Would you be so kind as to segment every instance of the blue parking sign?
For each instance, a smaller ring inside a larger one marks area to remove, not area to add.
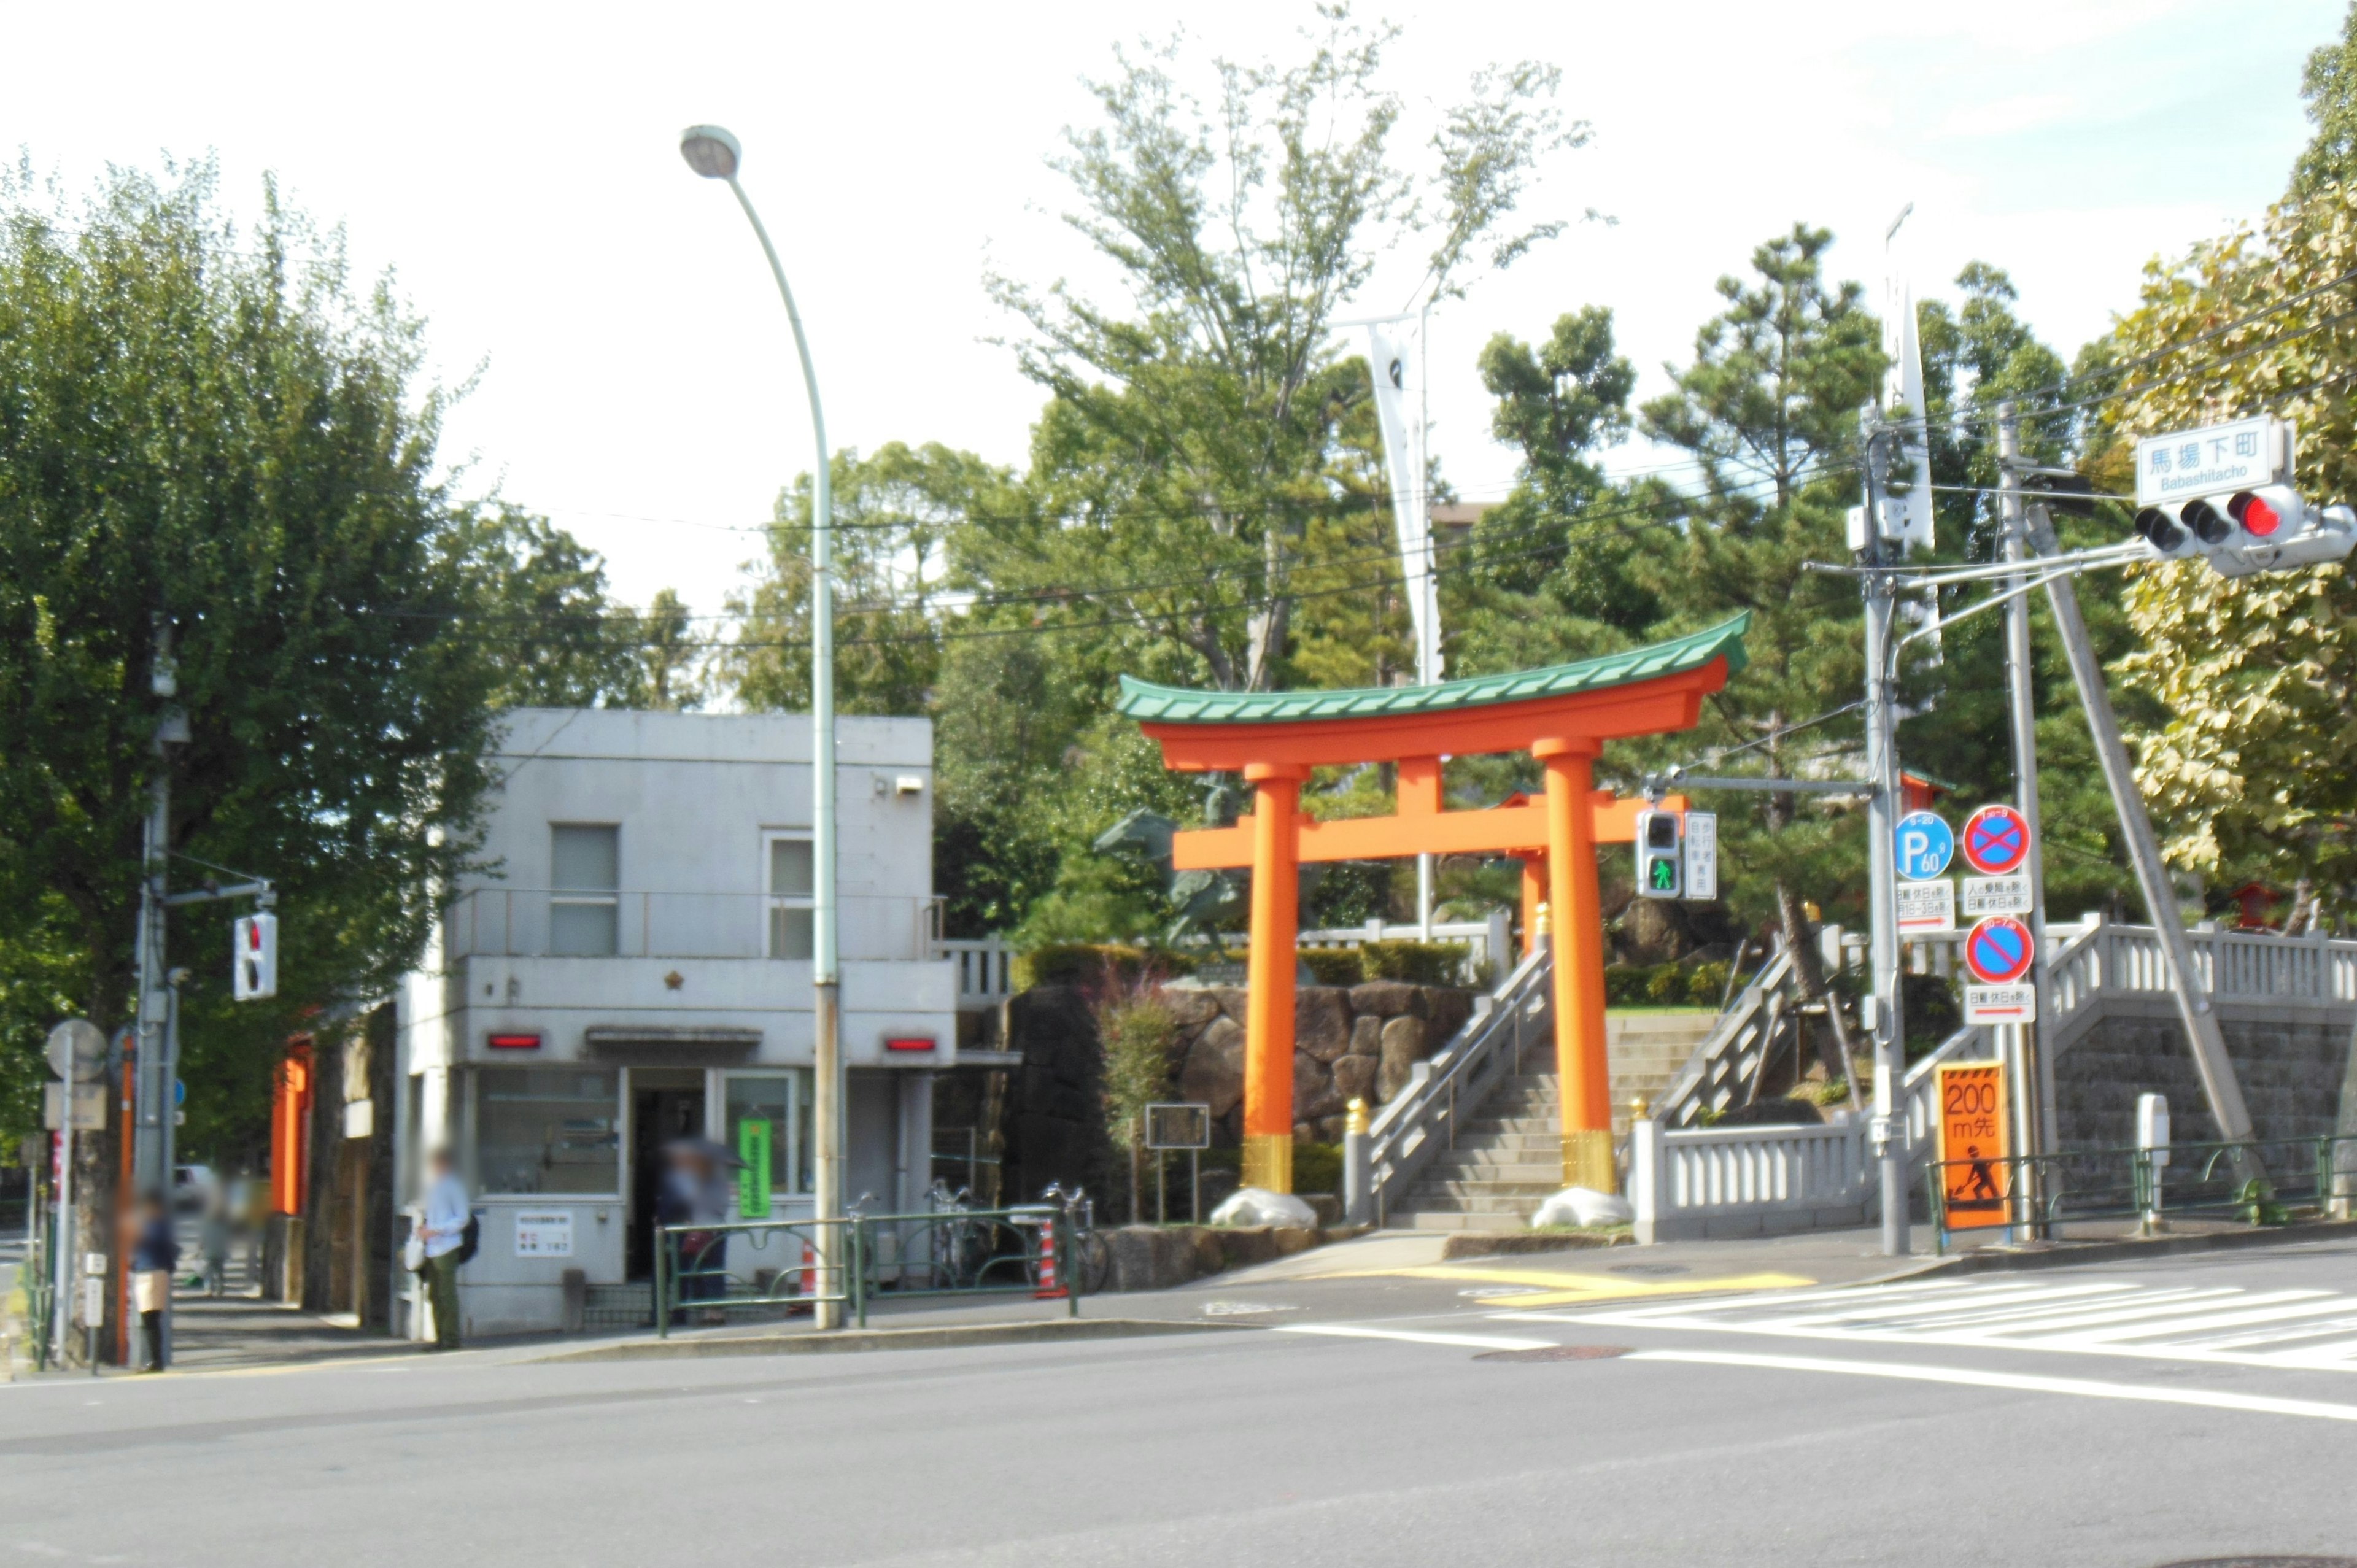
[[[1904,815],[1893,828],[1895,862],[1899,876],[1910,880],[1928,880],[1939,877],[1946,871],[1953,858],[1955,846],[1953,832],[1942,818],[1929,811],[1916,811]]]

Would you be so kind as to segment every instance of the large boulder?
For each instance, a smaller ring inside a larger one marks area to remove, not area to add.
[[[1306,1054],[1297,1052],[1294,1061],[1293,1114],[1297,1121],[1312,1121],[1340,1112],[1343,1099],[1335,1090],[1332,1073],[1326,1065]]]
[[[1372,1058],[1380,1055],[1380,1045],[1383,1018],[1371,1014],[1362,1014],[1354,1018],[1348,1054]]]
[[[1468,991],[1450,988],[1425,988],[1427,1028],[1426,1055],[1433,1054],[1448,1044],[1465,1025],[1472,1014],[1473,993]]]
[[[1178,1075],[1178,1091],[1182,1100],[1205,1103],[1214,1119],[1224,1117],[1240,1103],[1243,1094],[1245,1033],[1234,1021],[1222,1015],[1212,1020],[1187,1052]]]
[[[1427,1026],[1425,1020],[1405,1015],[1387,1019],[1383,1027],[1376,1084],[1380,1101],[1387,1104],[1404,1089],[1409,1079],[1411,1066],[1426,1055]]]
[[[1297,1051],[1324,1064],[1332,1061],[1350,1048],[1352,1022],[1346,992],[1338,987],[1312,986],[1300,988],[1297,993],[1295,1013],[1295,1044]]]
[[[1426,988],[1405,983],[1391,981],[1370,981],[1351,987],[1350,996],[1351,1010],[1362,1016],[1387,1017],[1410,1014],[1420,1016],[1424,1015]]]
[[[1194,1238],[1184,1229],[1137,1225],[1114,1229],[1107,1237],[1113,1268],[1110,1289],[1125,1292],[1168,1289],[1188,1283],[1200,1272]]]
[[[1200,1029],[1222,1015],[1220,1002],[1215,994],[1203,987],[1173,985],[1162,988],[1159,994],[1180,1027],[1189,1030]]]
[[[1353,1053],[1339,1058],[1332,1066],[1334,1091],[1345,1103],[1353,1099],[1373,1099],[1381,1065],[1375,1056],[1363,1056]]]

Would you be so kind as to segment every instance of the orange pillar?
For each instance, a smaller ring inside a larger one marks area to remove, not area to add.
[[[1562,1132],[1562,1165],[1564,1183],[1610,1194],[1619,1187],[1613,1158],[1604,992],[1602,929],[1591,796],[1594,741],[1548,739],[1532,748],[1545,766],[1551,944],[1555,956],[1553,990]]]
[[[1298,791],[1306,769],[1282,765],[1251,765],[1243,774],[1257,791],[1252,824],[1254,850],[1245,1052],[1242,1180],[1245,1186],[1289,1195],[1292,1184],[1294,1038],[1297,936]]]
[[[1525,854],[1521,861],[1521,914],[1523,929],[1522,952],[1526,957],[1535,950],[1539,929],[1538,910],[1550,899],[1547,886],[1547,860],[1543,854]]]

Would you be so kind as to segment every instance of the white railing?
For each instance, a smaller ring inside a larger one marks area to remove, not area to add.
[[[807,904],[754,894],[621,889],[607,891],[501,886],[473,889],[456,898],[444,914],[444,950],[450,960],[473,957],[713,959],[809,959],[808,920],[780,919],[781,912],[803,913]],[[841,957],[856,961],[921,961],[937,957],[942,900],[936,897],[855,895],[840,897],[838,944]]]
[[[937,956],[952,960],[956,967],[956,1009],[962,1012],[984,1012],[1009,997],[1014,991],[1012,969],[1016,950],[1001,937],[995,935],[978,939],[946,939],[934,944]]]
[[[1863,1225],[1868,1217],[1870,1159],[1864,1120],[1844,1112],[1824,1125],[1674,1129],[1650,1118],[1633,1124],[1630,1146],[1629,1191],[1640,1242],[1770,1234],[1787,1231]]]
[[[1762,966],[1695,1049],[1655,1105],[1653,1113],[1666,1124],[1680,1127],[1695,1124],[1706,1111],[1720,1111],[1749,1097],[1778,1034],[1790,1015],[1786,983],[1792,965],[1789,952],[1780,948]]]

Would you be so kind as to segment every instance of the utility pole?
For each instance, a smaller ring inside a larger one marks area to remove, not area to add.
[[[1860,542],[1868,572],[1864,575],[1867,772],[1872,789],[1868,810],[1870,948],[1874,1005],[1870,1027],[1876,1068],[1871,1135],[1878,1159],[1883,1252],[1902,1257],[1911,1251],[1904,1109],[1897,1101],[1904,1069],[1902,983],[1897,922],[1893,833],[1900,794],[1891,628],[1895,605],[1893,587],[1882,568],[1892,547],[1881,536],[1882,466],[1887,457],[1889,432],[1870,425],[1867,438],[1866,492]]]
[[[171,1000],[164,983],[170,822],[170,778],[173,747],[189,738],[186,714],[170,703],[178,693],[168,620],[159,613],[154,625],[150,693],[163,703],[151,743],[154,771],[149,789],[149,810],[143,827],[141,894],[135,951],[136,986],[133,1040],[136,1078],[132,1169],[134,1191],[118,1197],[118,1207],[128,1212],[145,1193],[164,1190],[168,1204],[171,1174],[169,1128],[178,1064],[171,1042]]]
[[[2104,674],[2091,647],[2070,577],[2057,572],[2045,581],[2049,600],[2078,689],[2100,763],[2110,789],[2148,915],[2163,943],[2173,992],[2209,1107],[2222,1139],[2239,1144],[2252,1137],[2252,1123],[2210,999],[2201,989],[2172,883],[2168,875],[2108,695]],[[2060,553],[2047,508],[2031,504],[2026,513],[2029,542],[2041,558]],[[2238,1178],[2246,1180],[2265,1174],[2246,1148],[2232,1152]]]
[[[2051,1001],[2042,865],[2043,844],[2039,786],[2033,660],[2026,577],[2018,575],[2006,578],[2005,634],[2008,703],[2017,808],[2027,824],[2029,852],[2023,868],[2029,881],[2033,962],[2031,974],[2039,1021],[1999,1026],[2007,1038],[2005,1053],[2013,1115],[2011,1141],[2017,1155],[2036,1155],[2057,1147],[2051,1066],[2040,1036]],[[2019,433],[2015,405],[2008,400],[1997,403],[2002,559],[2008,563],[2022,563],[2029,552],[2019,464]],[[2022,1177],[2015,1186],[2025,1235],[2043,1238],[2037,1164],[2019,1166]]]

